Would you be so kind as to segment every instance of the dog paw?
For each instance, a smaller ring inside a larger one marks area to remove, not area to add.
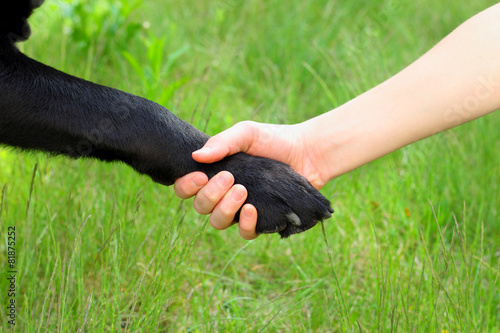
[[[328,200],[303,177],[297,173],[286,164],[266,158],[250,156],[241,152],[211,166],[221,170],[228,170],[235,176],[235,183],[244,185],[249,193],[246,202],[256,206],[258,213],[258,219],[256,229],[257,234],[268,233],[279,233],[282,238],[310,229],[319,222],[330,217],[333,211]],[[216,170],[211,170],[210,174],[215,174]],[[238,211],[236,219],[240,216]]]

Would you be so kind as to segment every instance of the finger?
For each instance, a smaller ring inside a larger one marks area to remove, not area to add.
[[[226,171],[222,171],[216,175],[197,193],[195,198],[193,202],[193,205],[196,211],[201,214],[210,214],[214,208],[229,190],[234,183],[234,177],[230,172]]]
[[[250,204],[244,205],[240,214],[239,223],[239,231],[241,237],[247,240],[251,240],[257,238],[259,235],[255,232],[257,221],[257,211],[254,206]]]
[[[240,152],[246,152],[254,140],[254,123],[250,121],[245,121],[239,123],[224,131],[210,138],[204,146],[204,147],[197,151],[193,152],[192,157],[197,161],[201,163],[212,163],[218,161],[227,156]]]
[[[192,172],[182,177],[177,179],[174,184],[174,190],[177,196],[183,199],[187,199],[195,195],[203,186],[207,184],[208,178],[204,173],[200,172]]]
[[[216,229],[221,230],[225,229],[232,225],[236,214],[241,207],[245,201],[247,197],[247,191],[245,187],[241,185],[237,184],[232,187],[226,194],[214,209],[210,217],[210,222],[212,226]]]

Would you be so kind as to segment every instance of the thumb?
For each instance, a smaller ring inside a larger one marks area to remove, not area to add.
[[[254,134],[252,122],[248,121],[244,121],[235,125],[228,129],[210,138],[202,148],[192,153],[192,157],[198,162],[203,163],[212,163],[220,160],[227,156],[235,154],[239,152],[246,152],[253,142],[254,138]]]

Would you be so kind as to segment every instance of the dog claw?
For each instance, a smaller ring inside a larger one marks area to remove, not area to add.
[[[291,224],[295,226],[300,227],[302,224],[300,219],[297,214],[293,213],[290,213],[286,214],[286,217]]]

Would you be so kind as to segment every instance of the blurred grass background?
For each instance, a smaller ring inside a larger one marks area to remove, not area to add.
[[[9,225],[17,228],[17,332],[392,332],[500,332],[500,117],[497,113],[419,142],[336,179],[322,190],[337,212],[324,224],[324,237],[321,226],[283,241],[273,234],[248,242],[240,238],[235,228],[222,232],[211,229],[207,217],[196,214],[189,201],[177,200],[172,189],[157,185],[124,165],[20,153],[4,148],[0,149],[1,225],[0,265],[7,268],[6,232]],[[333,109],[401,70],[468,18],[496,2],[483,0],[460,2],[422,0],[417,2],[383,1],[276,0],[162,1],[98,1],[49,0],[31,17],[32,38],[19,47],[31,57],[69,73],[155,100],[212,135],[242,120],[293,124]],[[7,305],[8,280],[0,279],[0,305]],[[12,329],[2,313],[0,327],[6,332]]]

